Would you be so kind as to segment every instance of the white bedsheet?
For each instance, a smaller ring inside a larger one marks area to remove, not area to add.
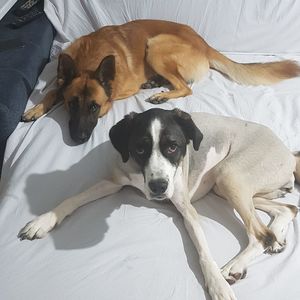
[[[114,102],[113,110],[99,121],[89,141],[82,145],[74,146],[69,136],[67,114],[62,105],[58,105],[49,113],[34,123],[20,124],[8,140],[1,182],[0,199],[0,300],[38,299],[165,300],[195,300],[210,299],[205,291],[197,254],[184,228],[181,217],[170,204],[159,204],[146,201],[140,193],[130,188],[125,188],[121,192],[83,207],[66,220],[43,240],[20,242],[16,237],[19,230],[24,224],[36,216],[51,209],[65,198],[81,191],[98,181],[109,167],[108,132],[111,126],[131,111],[141,112],[154,106],[143,101],[156,90],[143,90],[138,94],[123,101]],[[299,1],[224,1],[146,1],[142,0],[64,1],[52,0],[45,3],[47,15],[59,31],[53,52],[75,38],[105,24],[117,24],[137,18],[156,18],[171,19],[190,24],[220,50],[224,50],[231,58],[241,62],[277,60],[290,57],[300,62],[300,42],[295,40],[296,27],[300,25],[296,10],[300,8]],[[178,107],[188,112],[202,111],[231,116],[262,123],[272,128],[291,150],[300,150],[300,78],[292,79],[270,87],[252,87],[240,86],[214,71],[210,71],[206,78],[192,86],[193,94],[183,99],[173,100],[159,106],[168,109]],[[289,228],[286,251],[274,256],[262,255],[251,264],[246,278],[232,287],[239,300],[300,300],[299,274],[300,268],[299,215]],[[204,216],[201,221],[213,256],[220,267],[246,246],[247,239],[243,226],[226,202],[214,195],[210,194],[195,204],[199,214]],[[55,80],[56,59],[46,66],[28,103],[28,107],[40,101],[46,88]],[[299,205],[299,191],[295,190],[282,201]],[[261,214],[265,222],[270,221],[266,215]]]

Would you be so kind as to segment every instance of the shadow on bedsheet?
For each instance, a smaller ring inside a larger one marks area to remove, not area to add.
[[[198,255],[186,231],[181,217],[172,204],[162,204],[154,202],[150,202],[142,197],[140,192],[132,188],[123,188],[119,193],[91,203],[75,211],[72,216],[67,218],[46,237],[52,239],[56,249],[82,249],[95,246],[103,240],[109,228],[107,221],[111,214],[123,204],[131,205],[137,207],[153,208],[171,218],[178,229],[181,235],[188,263],[190,268],[203,288],[204,288],[203,277],[200,268]],[[57,171],[46,174],[33,174],[28,177],[25,190],[30,207],[30,211],[35,215],[39,215],[52,209],[62,201],[62,195],[66,198],[79,192],[87,188],[103,178],[109,165],[109,161],[108,153],[111,153],[111,144],[107,142],[90,151],[86,156],[67,170],[63,171]],[[225,202],[217,204],[221,200],[216,197],[215,200],[208,202],[204,199],[195,203],[195,207],[200,214],[214,220],[229,230],[236,238],[243,249],[248,238],[240,234],[241,225],[234,215],[232,210]],[[105,159],[98,159],[105,153]],[[130,194],[135,195],[130,198]],[[120,197],[123,193],[124,198]]]

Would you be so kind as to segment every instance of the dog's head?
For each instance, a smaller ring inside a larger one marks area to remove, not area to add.
[[[60,94],[64,101],[66,108],[69,112],[70,116],[69,127],[71,138],[78,144],[83,143],[88,140],[93,130],[97,123],[99,117],[104,116],[111,107],[111,84],[115,75],[115,61],[114,56],[111,55],[104,58],[100,63],[99,67],[94,71],[87,71],[79,72],[76,67],[74,60],[67,54],[64,53],[59,56],[57,76],[57,82]]]
[[[123,162],[127,162],[130,157],[138,164],[144,177],[145,185],[145,192],[148,199],[164,200],[173,196],[174,190],[174,178],[179,165],[186,153],[187,144],[192,140],[194,149],[198,150],[203,136],[199,129],[197,128],[189,114],[177,109],[171,110],[155,109],[151,109],[140,114],[132,113],[127,116],[110,129],[110,138],[113,145],[121,155]]]

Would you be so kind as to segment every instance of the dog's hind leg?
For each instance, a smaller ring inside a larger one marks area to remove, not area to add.
[[[253,200],[255,208],[265,212],[270,215],[273,219],[269,227],[274,233],[278,242],[272,247],[266,251],[270,254],[282,252],[285,248],[286,244],[286,236],[287,232],[290,222],[294,219],[298,212],[298,208],[296,206],[273,201],[267,200],[261,197],[254,197]]]
[[[109,181],[104,180],[96,184],[87,190],[79,194],[69,198],[65,200],[51,211],[41,215],[25,225],[19,232],[18,236],[21,240],[26,239],[30,240],[43,238],[50,231],[57,225],[61,223],[64,219],[66,217],[71,214],[77,209],[82,206],[97,199],[99,199],[112,194],[120,190],[122,186]]]
[[[268,200],[262,198],[254,197],[253,201],[255,208],[264,211],[274,218],[269,228],[275,234],[276,240],[272,245],[265,250],[259,242],[255,239],[249,237],[249,244],[246,249],[228,263],[222,268],[222,274],[231,284],[236,282],[239,279],[243,279],[246,275],[246,268],[254,258],[265,252],[270,254],[283,252],[286,243],[285,239],[289,223],[294,219],[298,211],[297,207],[290,205],[276,202]]]
[[[271,192],[267,193],[256,194],[255,196],[256,196],[259,198],[270,199],[268,200],[276,199],[284,197],[287,193],[291,193],[293,191],[294,187],[294,175],[287,183],[280,188]]]
[[[57,103],[62,100],[59,96],[57,90],[58,89],[55,89],[48,92],[40,103],[36,105],[32,108],[25,112],[22,116],[21,121],[25,122],[29,122],[37,120],[40,117],[46,113]]]
[[[170,84],[166,79],[159,75],[155,75],[151,77],[150,77],[146,82],[142,84],[140,88],[143,89],[150,89],[165,86],[170,85]]]
[[[264,253],[264,248],[262,244],[258,242],[256,238],[249,236],[249,242],[247,247],[239,254],[231,260],[224,266],[222,267],[221,271],[224,277],[229,284],[233,284],[237,281],[242,279],[246,277],[247,272],[247,268],[251,261],[260,255]]]
[[[209,64],[207,59],[203,53],[194,45],[174,35],[165,34],[161,34],[150,39],[147,44],[147,48],[146,59],[148,63],[155,72],[170,82],[173,88],[173,90],[156,94],[150,97],[147,101],[157,105],[170,99],[182,97],[192,94],[191,90],[187,84],[187,82],[200,79],[202,77],[209,71]]]
[[[192,92],[183,78],[177,70],[176,64],[173,62],[169,62],[168,64],[164,64],[161,68],[156,68],[156,70],[170,82],[173,88],[173,90],[165,92],[158,93],[153,95],[145,101],[152,103],[153,104],[160,104],[165,102],[169,100],[169,99],[183,97],[192,94]]]
[[[235,176],[240,172],[227,172],[222,174],[220,171],[215,174],[219,174],[216,179],[216,183],[214,190],[217,194],[226,199],[241,217],[245,226],[248,235],[249,243],[245,250],[244,250],[227,264],[222,269],[222,273],[226,280],[231,284],[235,283],[236,281],[245,277],[247,267],[252,260],[272,247],[277,243],[275,234],[265,225],[260,220],[255,211],[252,197],[252,193],[247,184],[243,183],[241,176]]]

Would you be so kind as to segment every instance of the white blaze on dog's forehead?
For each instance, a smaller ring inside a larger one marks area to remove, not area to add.
[[[160,135],[162,127],[160,120],[156,119],[154,119],[150,125],[150,133],[152,137],[153,141],[153,149],[159,146]]]
[[[145,171],[147,179],[149,180],[152,178],[161,178],[164,170],[163,170],[165,166],[165,161],[166,159],[161,154],[159,145],[162,126],[161,122],[157,119],[155,119],[151,122],[150,127],[150,133],[152,138],[153,146],[152,144],[152,149],[148,164]]]

